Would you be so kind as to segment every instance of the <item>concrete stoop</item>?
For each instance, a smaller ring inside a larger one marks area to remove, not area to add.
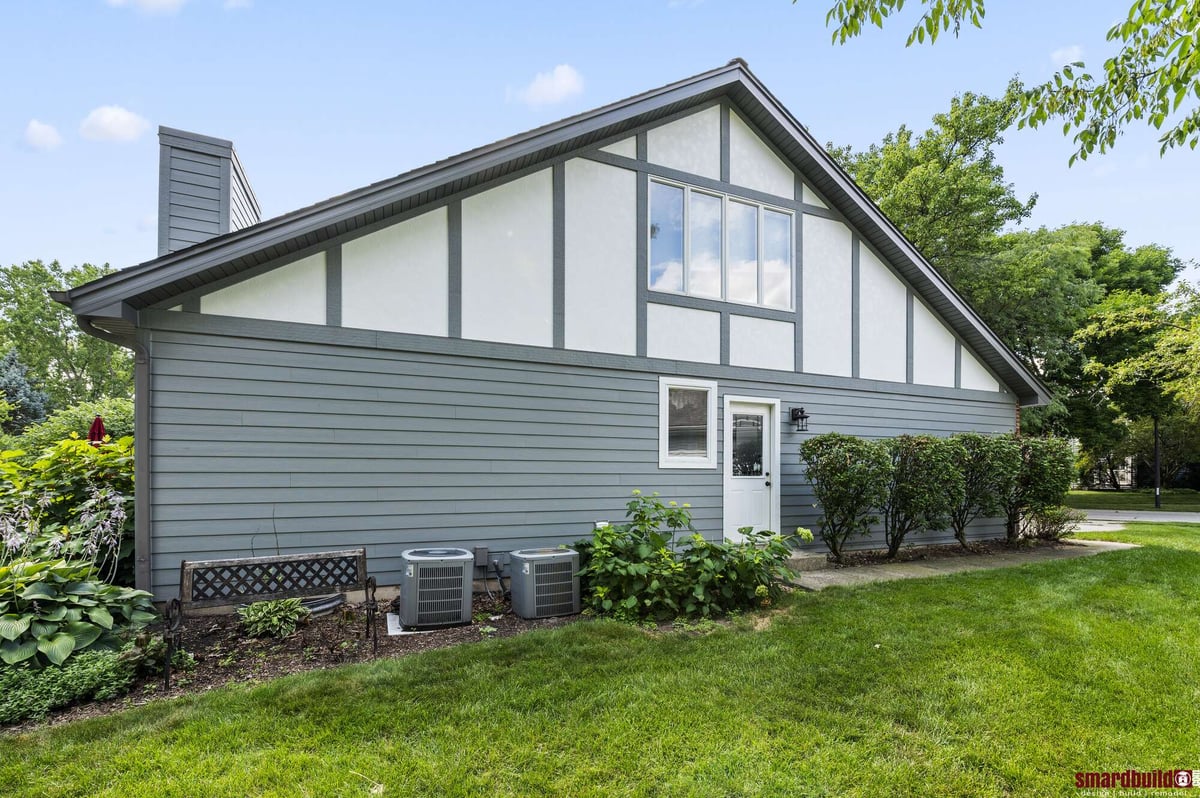
[[[822,552],[794,551],[790,556],[786,566],[796,573],[822,570],[830,568],[831,564],[826,553]]]

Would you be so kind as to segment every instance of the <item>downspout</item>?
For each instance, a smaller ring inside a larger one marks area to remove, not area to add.
[[[135,588],[153,593],[152,578],[151,494],[150,465],[150,360],[148,348],[135,338],[118,336],[95,326],[90,318],[77,316],[78,326],[87,334],[127,349],[133,353],[135,362],[134,405],[135,472],[134,477],[135,495],[134,499],[135,517],[134,544],[135,568]]]

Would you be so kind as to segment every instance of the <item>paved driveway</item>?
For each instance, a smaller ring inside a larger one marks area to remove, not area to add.
[[[1193,523],[1200,524],[1200,512],[1133,511],[1121,510],[1084,510],[1088,520],[1080,525],[1079,531],[1110,531],[1119,529],[1129,522]]]

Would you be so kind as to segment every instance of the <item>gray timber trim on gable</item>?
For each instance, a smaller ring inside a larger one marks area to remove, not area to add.
[[[915,320],[914,294],[911,287],[906,287],[906,382],[914,385],[915,357],[915,334],[914,330]]]
[[[455,339],[462,337],[462,205],[460,200],[450,202],[447,208],[448,252],[448,337]]]
[[[635,200],[637,237],[636,248],[636,343],[635,354],[640,357],[645,357],[647,353],[647,340],[649,284],[648,270],[649,252],[649,209],[648,205],[649,181],[647,173],[638,171],[636,179],[637,193]],[[639,134],[639,153],[645,155],[645,135]]]
[[[566,265],[565,261],[566,239],[566,221],[565,217],[566,197],[565,163],[555,163],[552,170],[552,339],[554,348],[565,348],[566,300]]]
[[[719,103],[720,113],[720,165],[719,172],[721,181],[729,184],[731,169],[730,138],[730,108],[727,101],[723,101]]]
[[[721,365],[726,366],[730,365],[730,340],[731,312],[726,308],[720,309],[720,338],[719,361]]]
[[[637,134],[639,162],[645,155],[645,129],[675,115],[693,112],[718,101],[733,104],[743,119],[783,154],[785,163],[804,176],[809,187],[879,251],[929,303],[934,312],[976,352],[1003,384],[1016,388],[1023,402],[1048,402],[1049,393],[902,235],[799,123],[738,59],[723,67],[500,141],[285,215],[110,275],[68,292],[68,302],[78,316],[96,316],[124,301],[139,309],[174,297],[199,281],[218,279],[405,211],[439,201],[517,171],[579,154],[599,142]],[[782,197],[767,201],[778,205]]]
[[[608,368],[673,376],[693,376],[712,379],[749,379],[782,385],[815,388],[834,388],[917,396],[996,402],[1012,400],[1008,391],[981,391],[766,369],[593,352],[455,338],[250,319],[213,315],[201,315],[149,309],[139,312],[141,328],[259,339],[297,344],[328,345],[374,349],[384,352],[407,351],[434,354],[455,354],[499,360]]]
[[[851,238],[851,377],[858,378],[860,374],[860,351],[861,291],[860,268],[860,239],[857,233],[852,231]]]
[[[962,388],[962,357],[963,345],[956,335],[955,342],[954,382],[956,388]]]
[[[795,370],[801,373],[804,369],[804,343],[803,322],[804,318],[803,299],[803,214],[798,214],[793,217],[794,239],[793,265],[795,324]],[[795,179],[795,187],[796,201],[800,200],[802,193],[802,181],[798,174]]]
[[[325,258],[326,280],[326,324],[333,327],[340,327],[342,323],[342,250],[340,244],[336,244],[326,250]]]
[[[647,303],[666,305],[752,317],[792,323],[797,323],[797,315],[795,311],[773,308],[757,305],[751,305],[688,295],[656,291],[647,288]]]
[[[688,185],[751,200],[758,203],[797,212],[812,213],[845,222],[845,218],[833,211],[797,202],[791,198],[759,191],[723,180],[717,180],[653,163],[640,161],[606,152],[596,151],[586,151],[573,156],[625,169],[648,173],[653,176]]]

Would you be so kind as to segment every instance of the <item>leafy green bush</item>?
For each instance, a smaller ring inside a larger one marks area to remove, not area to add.
[[[808,439],[801,444],[800,455],[806,466],[806,476],[821,507],[820,536],[837,560],[841,561],[845,543],[853,535],[866,535],[879,520],[876,510],[883,505],[887,495],[887,486],[892,466],[887,450],[883,443],[839,433],[825,433]]]
[[[1004,436],[991,436],[974,433],[960,433],[949,438],[954,446],[951,451],[963,481],[963,493],[951,507],[950,524],[958,541],[966,547],[966,527],[978,518],[996,517],[1001,511],[1001,487],[1012,483],[1021,472],[1020,448],[1010,445],[1011,438]]]
[[[46,420],[27,427],[17,440],[19,447],[33,457],[40,457],[45,449],[55,446],[59,441],[72,438],[85,439],[96,415],[100,415],[103,420],[108,435],[113,441],[134,436],[134,410],[132,400],[116,397],[107,397],[98,400],[79,403],[51,413]]]
[[[89,649],[114,649],[120,646],[119,632],[141,628],[157,618],[150,593],[97,581],[91,564],[56,561],[19,561],[0,567],[0,657],[6,664],[61,665],[72,656]]]
[[[1018,540],[1022,533],[1022,519],[1028,514],[1060,505],[1069,489],[1074,472],[1074,455],[1068,442],[1059,438],[1040,438],[1007,436],[1007,448],[1018,447],[1021,467],[1015,476],[1009,475],[1001,482],[1001,505],[1006,521],[1006,537],[1010,543]],[[1011,450],[1004,456],[1012,458]]]
[[[901,435],[883,442],[891,463],[884,500],[881,507],[883,513],[885,538],[889,558],[896,557],[906,536],[914,531],[944,529],[948,523],[951,509],[960,502],[964,492],[962,472],[958,469],[955,454],[956,444],[927,435]]]
[[[237,611],[242,623],[248,634],[254,637],[269,637],[284,638],[294,633],[299,623],[307,622],[310,612],[302,603],[300,598],[282,599],[256,602],[244,607],[240,607]]]
[[[1061,505],[1041,508],[1031,512],[1026,518],[1023,532],[1026,536],[1045,541],[1057,541],[1074,534],[1079,524],[1087,518],[1085,512]]]
[[[96,447],[83,440],[63,440],[43,452],[42,456],[30,463],[19,450],[0,453],[0,533],[4,542],[0,549],[0,565],[13,560],[51,560],[61,558],[87,561],[95,565],[98,577],[106,581],[132,585],[132,565],[134,448],[132,438],[125,437]]]
[[[51,710],[86,700],[105,700],[125,694],[134,680],[134,671],[113,651],[95,651],[85,653],[73,658],[62,667],[37,668],[25,666],[0,668],[0,723],[7,724],[45,717]]]
[[[655,493],[648,498],[637,491],[627,506],[628,524],[605,526],[594,531],[592,538],[577,544],[583,566],[580,572],[587,607],[595,612],[630,620],[645,618],[666,619],[681,615],[707,617],[768,604],[780,598],[780,582],[788,573],[783,565],[792,551],[781,535],[742,528],[743,543],[724,543],[708,541],[694,531],[688,505],[664,504]],[[675,535],[682,528],[693,532],[677,546]]]

